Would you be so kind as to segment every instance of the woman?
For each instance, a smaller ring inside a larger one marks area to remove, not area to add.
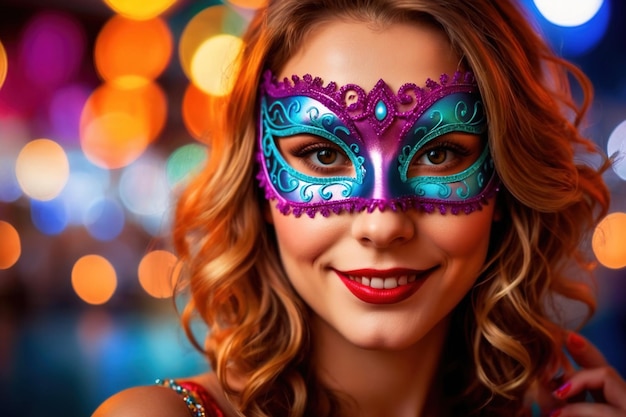
[[[554,56],[533,31],[515,5],[507,1],[280,0],[259,11],[246,35],[240,70],[223,112],[215,115],[212,155],[207,167],[180,199],[174,235],[193,295],[182,316],[187,331],[194,316],[200,316],[211,329],[202,347],[215,373],[127,390],[106,401],[94,415],[183,415],[308,416],[528,415],[533,398],[551,415],[626,415],[626,385],[586,340],[561,328],[552,303],[553,294],[584,302],[592,314],[595,301],[585,285],[570,279],[572,264],[587,270],[579,245],[608,208],[608,193],[599,170],[574,164],[574,152],[596,150],[576,129],[589,103],[577,107],[568,92],[567,71],[575,76],[589,98],[590,83],[576,68]],[[563,344],[583,369],[574,373],[563,356]],[[578,395],[588,389],[596,391],[598,403],[581,403]],[[557,373],[564,384],[551,386]]]

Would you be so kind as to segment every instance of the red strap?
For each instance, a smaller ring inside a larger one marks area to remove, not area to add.
[[[217,403],[208,391],[201,385],[197,383],[190,381],[179,381],[178,384],[182,387],[193,393],[200,401],[204,407],[207,415],[207,417],[224,417],[224,413],[219,407]]]

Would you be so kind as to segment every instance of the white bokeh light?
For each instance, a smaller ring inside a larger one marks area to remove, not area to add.
[[[573,27],[583,25],[594,17],[603,5],[604,0],[533,0],[534,4],[540,12],[547,20],[556,25],[566,27]]]
[[[160,217],[164,215],[170,206],[170,188],[167,180],[165,168],[165,161],[153,155],[147,154],[132,164],[125,168],[120,180],[119,187],[119,191],[121,199],[125,207],[131,212],[139,216],[153,217],[154,216]]]
[[[612,132],[609,137],[607,145],[607,154],[614,159],[612,167],[616,174],[622,179],[626,180],[626,120],[620,123]]]
[[[96,201],[103,198],[106,194],[110,185],[110,172],[94,165],[88,161],[82,152],[76,150],[68,151],[68,157],[70,165],[70,176],[65,188],[60,196],[64,201],[68,211],[70,224],[79,225],[84,224],[86,213],[89,207]]]

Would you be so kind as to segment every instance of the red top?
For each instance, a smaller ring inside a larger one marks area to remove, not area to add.
[[[201,385],[192,381],[162,380],[158,379],[156,383],[165,387],[171,388],[181,396],[190,412],[192,417],[224,417],[224,414],[211,394]]]
[[[197,383],[190,381],[180,381],[178,384],[192,393],[195,394],[200,403],[204,406],[206,417],[224,417],[223,411],[219,407],[217,403],[208,391],[201,385]]]

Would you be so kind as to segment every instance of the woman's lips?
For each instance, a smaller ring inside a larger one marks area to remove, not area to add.
[[[397,303],[406,299],[419,289],[427,277],[436,267],[421,271],[406,269],[398,269],[380,270],[364,269],[348,271],[335,271],[346,287],[358,298],[366,303],[377,304],[388,304]]]

